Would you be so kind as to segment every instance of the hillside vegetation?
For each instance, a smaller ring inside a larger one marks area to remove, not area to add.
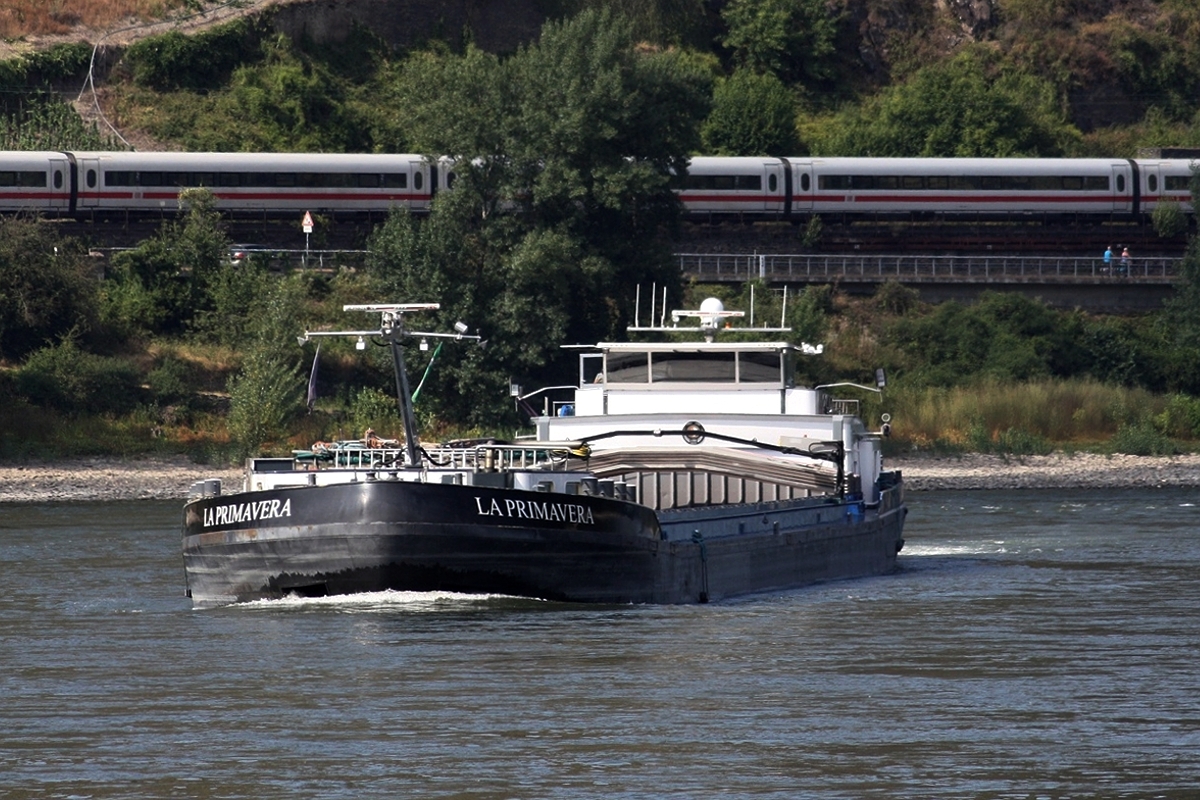
[[[558,384],[574,369],[558,345],[622,337],[638,285],[667,290],[671,307],[694,307],[709,293],[745,309],[750,291],[682,285],[669,255],[678,210],[669,183],[691,154],[1132,155],[1139,146],[1200,144],[1200,7],[1182,0],[1004,0],[972,4],[869,0],[657,0],[647,3],[564,0],[540,8],[550,19],[535,38],[495,53],[476,47],[471,30],[427,33],[400,45],[365,24],[330,42],[284,36],[269,9],[190,34],[170,30],[107,53],[98,99],[123,139],[83,121],[62,100],[58,87],[77,87],[93,56],[88,43],[62,43],[0,62],[1,147],[122,147],[128,139],[193,150],[424,152],[461,156],[455,192],[442,192],[423,221],[397,212],[371,236],[365,268],[357,272],[278,274],[265,263],[229,261],[227,236],[206,192],[189,189],[180,199],[187,212],[98,272],[86,244],[33,219],[0,219],[0,456],[177,448],[218,458],[397,428],[387,358],[334,342],[321,349],[317,400],[310,410],[301,397],[314,354],[294,346],[296,332],[318,326],[359,327],[339,311],[341,304],[386,299],[441,302],[443,310],[421,324],[443,329],[459,318],[478,330],[490,345],[412,352],[413,371],[427,378],[418,409],[426,435],[511,431],[520,423],[507,394],[511,379],[528,386]],[[804,365],[811,382],[868,381],[880,365],[892,376],[885,397],[862,396],[868,420],[892,413],[897,447],[1039,452],[1056,445],[1162,453],[1200,440],[1200,251],[1192,245],[1174,299],[1159,313],[1136,318],[1098,318],[999,293],[970,304],[925,305],[899,284],[862,301],[822,286],[792,297],[786,314],[797,341],[827,342],[827,358]],[[780,295],[758,286],[758,314],[781,315]]]

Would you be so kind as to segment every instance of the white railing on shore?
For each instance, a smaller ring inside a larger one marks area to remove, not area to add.
[[[683,274],[710,281],[743,281],[751,279],[783,280],[812,283],[857,281],[873,283],[888,281],[954,283],[1118,283],[1123,281],[1153,284],[1173,283],[1179,273],[1180,259],[1173,257],[1138,257],[1123,265],[1117,257],[1107,266],[1100,257],[969,255],[768,254],[711,254],[679,253],[674,256]]]

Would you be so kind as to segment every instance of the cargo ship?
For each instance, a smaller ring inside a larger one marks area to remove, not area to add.
[[[539,399],[543,407],[530,418],[534,433],[507,441],[492,439],[423,445],[418,439],[402,346],[411,337],[467,338],[465,325],[446,335],[410,330],[405,318],[434,304],[347,305],[346,310],[379,314],[378,330],[307,332],[301,340],[327,335],[367,338],[392,349],[404,439],[374,437],[321,444],[283,458],[249,458],[242,485],[231,491],[214,480],[197,483],[184,509],[182,541],[187,593],[199,607],[297,595],[320,596],[392,590],[496,594],[578,603],[641,604],[705,603],[756,593],[784,591],[818,582],[885,574],[895,570],[906,516],[902,475],[883,468],[881,445],[890,421],[869,430],[858,413],[858,400],[837,400],[831,390],[848,387],[881,392],[882,385],[799,386],[796,359],[818,356],[821,348],[778,341],[732,341],[787,329],[732,327],[741,316],[710,297],[697,311],[672,311],[670,325],[630,327],[631,336],[648,340],[578,345],[579,378],[569,387],[523,393],[515,384],[510,393],[526,409]]]

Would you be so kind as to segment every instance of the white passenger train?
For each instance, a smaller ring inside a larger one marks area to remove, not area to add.
[[[744,219],[803,219],[813,215],[840,215],[857,218],[965,217],[1000,218],[1021,215],[1094,215],[1098,218],[1134,218],[1151,213],[1158,203],[1171,199],[1192,210],[1188,186],[1193,162],[1187,160],[1113,159],[1027,159],[748,157],[696,157],[676,190],[687,214],[698,217],[736,215]],[[395,205],[426,212],[435,192],[453,185],[453,162],[444,158],[434,162],[417,154],[287,154],[140,152],[0,152],[0,211],[21,211],[78,217],[175,211],[180,188],[207,186],[215,193],[218,208],[226,212],[287,215],[300,211],[329,214],[384,211]]]

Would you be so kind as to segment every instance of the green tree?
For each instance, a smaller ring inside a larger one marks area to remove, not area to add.
[[[252,455],[262,444],[283,435],[288,421],[299,413],[304,382],[301,372],[301,352],[295,344],[300,327],[299,319],[305,292],[302,276],[295,275],[278,281],[271,289],[256,320],[252,341],[246,352],[240,369],[229,381],[230,407],[229,428],[239,455]]]
[[[893,157],[980,157],[1059,156],[1069,153],[1080,139],[1080,133],[1067,122],[1053,86],[1040,78],[994,65],[986,57],[968,49],[947,62],[919,70],[907,83],[892,87],[858,107],[845,112],[813,148],[826,155]]]
[[[773,74],[785,83],[828,80],[834,77],[834,64],[839,18],[833,14],[825,0],[732,0],[720,12],[729,30],[722,43],[732,51],[735,64],[755,72]]]
[[[798,146],[795,126],[796,104],[790,91],[773,73],[761,74],[743,69],[718,82],[714,90],[712,111],[701,129],[705,152],[716,155],[750,156],[790,154],[797,153]]]
[[[709,75],[680,53],[638,51],[629,22],[606,11],[585,11],[570,21],[545,25],[540,41],[503,60],[470,48],[462,55],[421,55],[403,73],[396,91],[414,111],[408,135],[424,150],[456,156],[454,191],[438,194],[430,217],[419,225],[405,214],[395,214],[371,241],[370,270],[398,297],[442,302],[442,323],[462,318],[489,338],[488,348],[449,348],[421,396],[438,399],[449,418],[481,424],[496,420],[507,404],[508,379],[560,378],[565,367],[558,344],[605,336],[619,327],[623,311],[638,281],[664,286],[679,281],[660,234],[677,220],[678,206],[670,185],[698,144],[698,123],[707,110]]]
[[[207,315],[214,305],[211,293],[227,254],[229,244],[211,192],[206,189],[188,189],[180,193],[180,207],[186,209],[183,220],[164,223],[157,235],[134,248],[114,255],[112,273],[103,290],[103,313],[105,320],[127,333],[180,333],[199,319],[208,319]]]
[[[0,218],[0,358],[20,358],[73,330],[87,334],[97,328],[96,302],[99,290],[94,267],[77,241],[61,238],[48,226],[24,218]]]

